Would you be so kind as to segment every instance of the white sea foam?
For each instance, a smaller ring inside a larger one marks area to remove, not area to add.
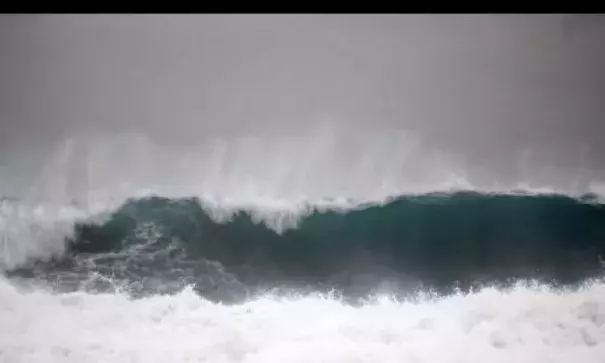
[[[594,284],[576,292],[558,292],[543,288],[517,287],[509,291],[486,289],[471,295],[456,295],[440,299],[420,298],[416,301],[398,302],[385,297],[358,307],[348,306],[333,298],[314,296],[283,298],[267,296],[241,304],[229,306],[207,302],[188,289],[178,294],[131,300],[119,294],[93,295],[84,293],[52,294],[39,290],[23,291],[0,279],[0,362],[159,362],[373,362],[536,362],[602,362],[605,355],[605,284]]]

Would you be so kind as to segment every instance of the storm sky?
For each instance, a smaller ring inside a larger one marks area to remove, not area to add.
[[[74,134],[144,133],[161,143],[203,143],[206,138],[251,134],[280,135],[300,132],[328,119],[345,129],[368,130],[410,130],[418,133],[426,146],[460,155],[477,170],[505,175],[527,151],[540,163],[555,164],[568,172],[577,172],[579,166],[589,177],[605,175],[605,145],[603,141],[605,101],[605,29],[600,18],[560,15],[144,15],[6,15],[0,17],[0,150],[4,155],[31,150],[43,152],[44,146]]]

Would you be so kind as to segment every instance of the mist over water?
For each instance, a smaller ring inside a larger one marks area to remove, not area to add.
[[[327,123],[333,132],[350,134],[412,132],[428,152],[437,151],[463,161],[465,172],[486,183],[539,180],[539,184],[568,183],[571,174],[581,183],[601,177],[603,149],[600,140],[603,88],[602,30],[594,18],[586,27],[573,16],[484,15],[334,16],[311,15],[189,16],[52,15],[48,16],[3,16],[0,118],[2,122],[2,164],[12,169],[39,168],[70,138],[85,134],[112,140],[126,133],[148,138],[153,146],[209,149],[215,140],[231,143],[233,139],[253,137],[275,145],[285,135],[318,134],[319,125]],[[340,145],[338,149],[344,154],[357,145]],[[316,147],[316,138],[310,138],[310,149]]]
[[[394,362],[538,362],[601,362],[605,345],[605,307],[602,278],[605,230],[602,119],[605,95],[605,41],[601,16],[563,15],[0,15],[0,346],[0,361],[13,362],[271,362],[275,361]]]

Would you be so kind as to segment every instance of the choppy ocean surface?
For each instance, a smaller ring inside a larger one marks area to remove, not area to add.
[[[116,16],[0,17],[0,363],[605,363],[605,145],[602,140],[605,88],[602,22],[597,17],[559,14],[551,16],[407,17],[380,16],[200,17]]]
[[[409,362],[601,362],[605,354],[605,286],[601,279],[605,262],[605,208],[593,194],[577,198],[559,194],[493,194],[469,191],[402,195],[374,203],[358,203],[348,200],[328,200],[322,203],[297,203],[296,208],[266,211],[261,208],[224,206],[198,198],[172,198],[153,196],[126,199],[118,208],[90,215],[79,210],[77,205],[26,205],[12,198],[1,201],[2,227],[0,297],[0,360],[4,362]]]

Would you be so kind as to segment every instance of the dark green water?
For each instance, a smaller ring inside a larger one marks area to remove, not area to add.
[[[33,271],[69,271],[84,274],[92,271],[131,281],[144,280],[153,275],[158,285],[174,280],[202,284],[200,280],[212,275],[221,276],[204,282],[214,287],[203,291],[217,291],[225,277],[241,286],[305,286],[309,288],[333,288],[351,292],[368,291],[386,281],[399,286],[430,286],[438,289],[455,286],[466,288],[481,283],[495,283],[528,278],[535,278],[559,284],[572,284],[601,274],[602,266],[600,256],[605,256],[605,206],[558,195],[489,195],[469,192],[399,197],[386,204],[361,206],[355,210],[315,212],[302,219],[297,227],[278,233],[262,223],[255,223],[248,213],[241,211],[228,222],[218,223],[212,220],[196,199],[172,200],[158,197],[128,201],[102,225],[78,224],[74,240],[69,241],[69,251],[62,260],[38,265]]]

